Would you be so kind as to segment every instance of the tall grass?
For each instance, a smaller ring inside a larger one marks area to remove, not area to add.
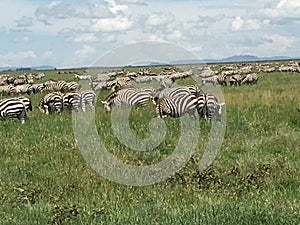
[[[300,102],[300,75],[292,73],[273,73],[271,74],[261,74],[257,86],[223,87],[227,112],[227,124],[224,142],[213,164],[203,172],[198,172],[198,165],[208,140],[210,125],[207,121],[200,121],[201,134],[195,154],[179,172],[162,183],[143,187],[124,186],[107,180],[92,170],[81,154],[73,135],[71,113],[65,111],[60,115],[44,116],[35,108],[28,121],[23,125],[17,121],[1,121],[0,134],[1,138],[0,191],[0,224],[300,224],[299,190],[300,180],[299,171],[300,167],[299,140],[300,116],[296,109]],[[173,147],[177,145],[179,119],[166,119],[168,131],[165,141],[152,152],[137,152],[127,148],[120,143],[111,129],[110,114],[105,113],[101,106],[100,100],[109,93],[104,92],[99,95],[96,112],[96,123],[99,134],[105,141],[111,152],[127,163],[134,165],[151,164],[162,160],[172,153]],[[155,115],[154,107],[136,108],[131,113],[130,126],[139,137],[145,138],[149,137],[148,123]],[[49,78],[56,79],[63,75],[66,80],[73,80],[72,76],[49,73]],[[42,95],[30,96],[36,106]],[[189,82],[182,79],[181,83]]]

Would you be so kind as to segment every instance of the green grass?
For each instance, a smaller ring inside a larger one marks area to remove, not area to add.
[[[300,116],[296,109],[300,104],[300,75],[292,73],[273,73],[271,74],[260,74],[258,85],[235,87],[223,87],[226,102],[227,120],[225,139],[215,160],[211,166],[202,172],[198,172],[198,165],[208,139],[210,124],[205,121],[200,121],[201,134],[196,152],[183,169],[162,183],[143,187],[133,187],[121,185],[107,180],[92,170],[81,154],[73,135],[71,114],[67,112],[57,115],[44,116],[36,109],[30,113],[30,118],[23,126],[16,120],[1,121],[0,192],[0,224],[300,224],[300,178],[299,174],[300,164],[300,149],[299,144]],[[111,128],[110,115],[104,112],[98,100],[95,120],[98,132],[111,152],[126,163],[134,165],[145,165],[160,161],[172,153],[173,147],[177,145],[179,119],[165,119],[168,130],[165,140],[152,152],[136,152],[122,145],[115,137]],[[136,108],[131,113],[131,127],[138,137],[145,138],[149,137],[148,123],[155,115],[154,107]],[[57,79],[61,76],[66,80],[73,80],[73,75],[59,75],[50,71],[47,79]],[[42,95],[31,96],[35,106]],[[109,93],[104,92],[99,95],[99,100]],[[181,83],[188,83],[184,79]]]

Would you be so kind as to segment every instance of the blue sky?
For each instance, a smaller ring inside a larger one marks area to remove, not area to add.
[[[61,68],[87,66],[92,65],[96,58],[119,46],[147,40],[169,42],[180,46],[202,58],[221,58],[238,54],[251,54],[263,57],[276,56],[281,55],[295,57],[300,57],[300,0],[240,0],[232,1],[210,0],[189,1],[183,0],[92,0],[17,0],[0,0],[1,11],[0,18],[0,66],[21,66],[52,65]]]

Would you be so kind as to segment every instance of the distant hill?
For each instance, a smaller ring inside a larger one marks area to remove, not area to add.
[[[199,64],[208,63],[206,64],[220,63],[224,63],[245,62],[249,62],[270,61],[276,61],[285,60],[300,59],[300,57],[296,58],[294,56],[294,58],[286,56],[262,57],[258,57],[253,55],[235,55],[233,56],[232,56],[220,59],[202,59],[196,60],[198,59],[188,60],[172,61],[168,63],[153,61],[147,61],[136,63],[129,65],[127,65],[127,67],[136,66],[161,66],[178,65]],[[57,68],[53,66],[43,65],[44,66],[22,67],[0,67],[0,72],[3,71],[23,71],[34,70],[38,71],[45,70],[56,70]]]
[[[0,71],[25,71],[34,70],[38,71],[43,70],[56,70],[56,67],[52,66],[44,65],[43,66],[39,66],[27,67],[0,67]]]
[[[264,57],[259,57],[252,55],[236,55],[232,56],[220,59],[211,59],[195,60],[191,60],[175,61],[171,63],[178,64],[191,64],[210,63],[223,63],[242,62],[249,62],[268,61],[289,60],[293,59],[293,58],[285,56]]]

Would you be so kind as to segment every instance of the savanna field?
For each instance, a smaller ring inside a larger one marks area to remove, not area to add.
[[[36,108],[43,94],[30,95],[34,109],[29,114],[29,118],[23,126],[18,120],[0,121],[0,224],[175,224],[300,224],[300,114],[297,110],[300,106],[300,72],[258,72],[259,78],[257,85],[228,86],[221,87],[226,105],[226,132],[221,148],[212,164],[203,171],[199,172],[198,166],[208,140],[211,125],[208,121],[200,120],[199,129],[201,133],[196,151],[186,165],[178,172],[165,181],[147,186],[127,186],[112,182],[102,177],[90,167],[82,155],[75,139],[72,126],[72,112],[63,111],[60,115],[53,114],[46,116]],[[122,145],[114,135],[111,127],[110,114],[104,111],[101,102],[111,91],[107,90],[99,92],[95,113],[95,121],[98,133],[109,151],[125,162],[134,165],[148,165],[159,162],[172,153],[180,136],[178,118],[166,118],[165,122],[168,130],[165,140],[155,149],[149,152],[137,152]],[[130,127],[139,138],[147,138],[150,134],[148,128],[149,121],[156,116],[154,105],[134,108],[130,115]],[[45,71],[46,76],[44,81],[49,79],[73,81],[75,75],[59,74],[55,71]],[[189,84],[192,80],[186,79],[175,81],[182,85]]]

